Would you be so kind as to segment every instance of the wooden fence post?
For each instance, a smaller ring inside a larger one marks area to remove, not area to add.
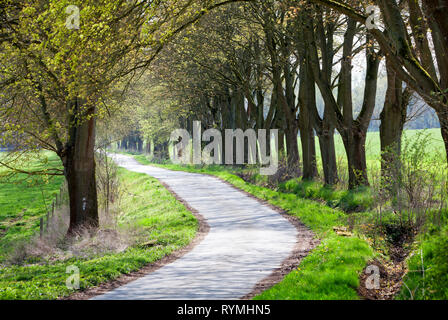
[[[42,238],[43,234],[43,226],[44,222],[42,216],[40,219],[40,238]]]
[[[50,211],[48,211],[46,217],[46,231],[48,232],[49,227],[50,215]]]

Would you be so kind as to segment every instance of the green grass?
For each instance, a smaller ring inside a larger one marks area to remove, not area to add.
[[[45,216],[54,197],[58,193],[64,178],[59,176],[50,178],[42,176],[29,176],[25,174],[18,174],[13,177],[6,179],[0,179],[0,264],[10,252],[15,244],[29,240],[30,237],[39,230],[39,221],[41,217]],[[37,159],[32,159],[27,164],[27,169],[36,169],[60,167],[60,162],[56,155],[50,153],[46,153],[42,156],[47,157],[47,163],[43,164]],[[9,172],[4,168],[0,168],[0,175]]]
[[[372,208],[373,200],[370,187],[360,187],[354,190],[341,190],[335,187],[326,186],[319,182],[315,181],[304,181],[300,178],[297,179],[293,179],[279,185],[279,191],[289,193],[293,193],[300,197],[308,199],[323,201],[327,206],[340,209],[346,212],[359,212],[366,211]]]
[[[359,299],[356,290],[359,285],[359,276],[368,261],[373,258],[374,254],[373,250],[365,240],[355,237],[345,237],[337,236],[333,230],[334,226],[346,226],[348,215],[343,212],[308,199],[304,199],[294,193],[284,193],[248,183],[239,177],[227,171],[226,167],[218,166],[202,167],[169,165],[156,165],[161,167],[173,170],[180,170],[214,175],[253,195],[287,211],[288,213],[297,217],[306,225],[313,230],[322,241],[320,245],[307,256],[296,270],[287,275],[281,282],[259,295],[254,299],[270,299],[275,300],[298,299]],[[141,164],[150,164],[149,160],[143,155],[134,156]]]
[[[365,266],[367,261],[379,254],[388,255],[382,239],[373,242],[370,228],[375,224],[376,216],[371,210],[374,205],[371,188],[361,188],[349,191],[340,186],[333,188],[325,187],[319,182],[311,182],[294,179],[281,184],[276,191],[247,183],[235,175],[240,169],[223,166],[181,166],[165,164],[160,166],[174,170],[183,170],[215,175],[254,195],[288,211],[292,215],[297,216],[322,239],[322,244],[304,259],[299,268],[285,277],[283,281],[261,294],[256,299],[357,299],[358,276]],[[444,146],[439,129],[423,130],[406,130],[404,136],[404,146],[407,140],[411,142],[421,135],[428,135],[430,141],[426,146],[429,153],[434,155],[439,154],[444,158]],[[366,150],[369,178],[379,175],[380,165],[380,141],[378,132],[368,132]],[[440,270],[445,270],[440,259],[434,259],[435,246],[430,235],[422,244],[426,253],[425,260],[435,270],[439,270],[439,279],[444,279]],[[348,224],[348,218],[351,224],[356,220],[358,225],[355,229],[355,234],[363,234],[362,239],[354,237],[348,238],[337,237],[331,227]],[[341,177],[347,179],[345,150],[340,135],[335,136],[336,151]],[[409,274],[406,279],[411,287],[422,286],[422,274],[417,272]],[[420,260],[415,254],[409,261],[411,271],[416,268]],[[144,164],[151,164],[144,155],[134,155],[137,160]],[[254,176],[255,184],[266,182],[266,177]],[[316,141],[318,163],[320,159],[319,145]],[[365,238],[375,246],[375,252],[364,239]],[[434,239],[442,248],[443,239]],[[384,219],[391,218],[387,213],[383,213]],[[429,272],[426,279],[428,285],[431,273]],[[437,281],[437,277],[433,275],[434,286]],[[360,226],[367,226],[366,230],[360,230]],[[406,298],[402,291],[399,297]],[[347,215],[343,212],[354,212]]]
[[[444,226],[442,227],[430,224],[427,231],[419,236],[417,249],[408,259],[407,263],[410,270],[403,280],[405,284],[396,298],[400,300],[407,300],[411,299],[418,300],[448,300],[448,226],[444,220]],[[448,210],[444,211],[446,221],[448,218]]]
[[[133,173],[120,168],[119,173],[121,182],[125,185],[126,195],[123,200],[122,209],[123,213],[120,219],[120,227],[126,227],[133,226],[143,233],[147,241],[154,240],[156,245],[149,248],[143,248],[136,245],[120,253],[112,253],[83,259],[73,258],[62,262],[48,263],[41,265],[19,266],[8,267],[0,269],[0,299],[53,299],[71,294],[72,290],[68,289],[65,284],[67,277],[66,268],[71,265],[76,265],[80,271],[80,288],[85,289],[117,278],[122,274],[138,270],[145,265],[153,262],[188,244],[195,236],[198,224],[194,216],[179,202],[156,180],[144,174]]]
[[[317,248],[302,261],[298,268],[290,273],[278,284],[254,298],[257,300],[274,300],[278,299],[287,300],[355,300],[359,299],[355,289],[359,286],[359,272],[366,266],[366,258],[372,256],[372,250],[365,241],[357,238],[345,238],[334,235],[330,235],[324,239],[319,247]]]
[[[368,177],[371,182],[374,177],[378,176],[381,166],[381,151],[380,136],[379,132],[368,132],[367,134],[365,147],[366,153],[366,161]],[[407,141],[414,141],[418,135],[428,135],[428,143],[427,147],[429,152],[436,154],[440,157],[442,162],[446,159],[445,148],[440,129],[436,129],[413,130],[405,130],[403,134],[403,144]],[[347,161],[345,149],[341,136],[336,132],[334,136],[336,158],[338,169],[339,178],[347,184],[348,176]],[[316,157],[320,176],[323,176],[322,167],[322,163],[318,138],[319,137],[315,137]],[[302,158],[301,142],[298,138],[298,147],[300,158]]]
[[[379,132],[368,132],[366,140],[366,157],[368,164],[368,168],[372,165],[379,165],[379,159],[381,154],[380,147],[380,139]],[[444,150],[444,143],[442,138],[440,129],[427,129],[423,130],[404,130],[404,139],[414,140],[415,136],[419,134],[423,131],[430,136],[431,144],[430,148],[434,151]],[[336,133],[335,138],[335,148],[337,157],[341,157],[345,158],[346,155],[343,143],[340,135]],[[320,156],[319,142],[316,137],[316,151],[318,156]],[[300,147],[298,151],[301,151]],[[300,145],[300,138],[299,143]]]

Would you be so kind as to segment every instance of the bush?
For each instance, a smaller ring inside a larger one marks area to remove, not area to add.
[[[448,299],[448,226],[446,226],[439,235],[430,241],[424,248],[426,252],[425,256],[427,263],[430,268],[428,268],[426,281],[428,282],[428,292],[434,299]]]
[[[431,144],[430,135],[423,131],[418,133],[410,141],[405,135],[401,156],[396,158],[389,166],[390,169],[387,175],[382,177],[374,187],[377,206],[380,211],[388,210],[396,212],[400,218],[401,224],[405,221],[417,230],[425,224],[427,218],[431,211],[437,208],[443,207],[446,201],[447,171],[447,167],[445,162],[441,160],[441,155],[433,152],[428,148]]]

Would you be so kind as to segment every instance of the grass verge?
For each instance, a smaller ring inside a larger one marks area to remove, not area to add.
[[[417,248],[409,258],[407,262],[409,271],[403,280],[404,285],[396,298],[399,300],[448,300],[448,225],[441,227],[431,225],[428,231],[420,236],[417,242],[418,244]]]
[[[122,274],[135,271],[148,264],[160,259],[176,250],[188,245],[195,238],[198,223],[195,217],[167,190],[156,180],[144,174],[130,172],[119,168],[119,175],[121,183],[125,185],[126,193],[122,201],[122,212],[119,219],[119,227],[126,228],[135,228],[142,232],[141,237],[148,241],[152,241],[155,245],[149,248],[141,246],[137,243],[122,252],[93,256],[86,258],[71,258],[63,261],[55,262],[47,261],[32,265],[4,267],[0,269],[0,299],[54,299],[69,295],[74,292],[66,287],[67,267],[74,265],[78,267],[80,272],[80,289],[86,289],[117,278]]]
[[[236,187],[287,211],[291,215],[296,216],[306,225],[322,240],[321,244],[304,259],[298,268],[290,273],[279,283],[259,295],[255,299],[285,300],[290,299],[358,299],[357,290],[359,283],[359,276],[368,261],[373,258],[374,254],[373,250],[365,240],[355,237],[345,237],[339,236],[333,231],[333,227],[347,226],[349,216],[343,212],[308,199],[304,199],[293,193],[284,193],[248,183],[239,177],[227,171],[227,169],[219,166],[199,167],[167,164],[158,166],[173,170],[180,170],[214,175],[232,184]],[[145,155],[134,155],[135,159],[143,164],[151,164]]]

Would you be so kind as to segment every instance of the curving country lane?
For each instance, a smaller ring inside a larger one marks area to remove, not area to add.
[[[173,262],[132,282],[94,298],[96,300],[142,300],[171,299],[238,299],[250,293],[256,284],[271,274],[292,253],[297,240],[297,229],[287,220],[274,210],[216,178],[211,176],[164,169],[140,164],[130,156],[114,154],[110,156],[122,167],[128,170],[147,174],[164,183],[191,207],[204,217],[210,228],[204,239],[189,252]]]

